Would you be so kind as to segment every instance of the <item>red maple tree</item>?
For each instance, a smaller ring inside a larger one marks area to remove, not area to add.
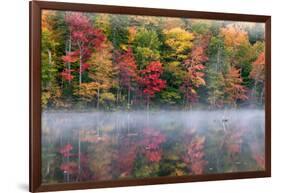
[[[58,151],[65,157],[67,157],[71,155],[70,153],[73,148],[74,147],[70,144],[67,144]]]
[[[71,46],[74,51],[69,50],[66,55],[61,58],[66,63],[79,62],[79,70],[78,68],[79,76],[79,84],[83,83],[82,82],[82,75],[83,71],[90,67],[84,63],[90,58],[92,52],[96,49],[101,49],[102,43],[106,40],[106,36],[102,32],[101,30],[94,28],[91,21],[85,14],[78,12],[72,12],[65,15],[65,20],[68,26],[70,33],[70,38]],[[70,70],[70,67],[67,68]]]
[[[118,158],[116,161],[116,167],[119,171],[120,172],[120,176],[125,177],[131,175],[134,166],[134,162],[136,158],[137,154],[137,144],[135,141],[128,137],[124,137],[121,141],[120,145],[118,149]]]
[[[134,88],[134,84],[138,79],[137,65],[134,57],[133,52],[131,48],[128,48],[128,50],[122,54],[119,55],[116,60],[118,69],[119,71],[119,75],[120,85],[125,88],[127,89],[128,93],[128,108],[130,103],[130,98],[131,92]]]
[[[149,109],[149,105],[150,99],[154,97],[157,92],[159,92],[166,87],[166,81],[160,78],[163,72],[163,68],[161,63],[159,62],[161,61],[153,61],[152,63],[151,61],[145,69],[140,71],[139,83],[141,87],[142,91],[146,98],[147,105],[147,109]]]
[[[183,158],[184,161],[193,174],[202,174],[205,166],[208,163],[204,159],[205,154],[203,150],[204,150],[205,137],[194,137],[191,142],[186,145],[187,151],[184,157]]]
[[[144,128],[143,133],[143,137],[139,144],[140,144],[142,150],[147,159],[152,162],[158,162],[161,160],[162,154],[161,144],[165,142],[166,140],[166,136],[159,131],[152,128]]]

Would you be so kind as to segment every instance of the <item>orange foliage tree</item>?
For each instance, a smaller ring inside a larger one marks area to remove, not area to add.
[[[192,104],[192,103],[196,102],[198,98],[198,94],[196,90],[198,88],[206,84],[204,78],[205,74],[203,71],[205,68],[204,64],[208,59],[207,54],[206,56],[205,52],[209,39],[206,35],[198,41],[198,44],[193,47],[190,56],[184,63],[184,67],[186,71],[185,78],[184,76],[183,82],[180,88],[184,95],[187,105],[189,102],[190,108]]]
[[[245,100],[249,97],[246,96],[246,90],[245,86],[242,85],[243,81],[240,73],[240,69],[237,69],[233,67],[231,67],[225,76],[225,89],[226,99],[226,103],[235,107],[237,106],[237,101],[240,100]]]

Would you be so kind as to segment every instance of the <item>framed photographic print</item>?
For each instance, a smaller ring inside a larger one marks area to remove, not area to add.
[[[30,6],[30,191],[34,192],[170,183],[246,178],[269,177],[271,173],[271,17],[269,16],[142,8],[36,1],[31,1]]]

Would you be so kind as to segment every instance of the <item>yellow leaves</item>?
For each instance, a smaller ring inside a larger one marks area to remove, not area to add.
[[[137,47],[136,49],[137,53],[141,53],[144,57],[150,60],[159,60],[160,56],[160,54],[159,53],[154,51],[147,47]]]
[[[220,33],[224,39],[224,42],[227,47],[232,47],[239,46],[248,42],[248,36],[247,32],[233,25],[228,25],[230,26],[221,29],[220,32]]]
[[[42,12],[41,21],[41,25],[42,31],[49,30],[50,26],[48,19],[50,16],[55,15],[55,11],[47,10],[43,10]]]
[[[190,91],[192,94],[197,94],[196,90],[193,88],[191,88]]]
[[[51,103],[57,106],[65,106],[65,104],[62,104],[61,100],[60,99],[60,98],[62,94],[62,92],[57,85],[53,84],[55,85],[53,85],[48,89],[44,89],[42,92],[41,99],[41,103],[43,108],[47,107],[49,103]]]
[[[128,30],[128,42],[131,43],[134,41],[137,33],[137,28],[133,26],[134,27],[129,27]]]
[[[125,51],[129,50],[128,49],[128,45],[124,44],[120,44],[120,48]]]
[[[79,87],[80,88],[75,89],[75,93],[73,94],[78,95],[82,98],[89,102],[90,101],[97,95],[97,89],[99,88],[100,84],[95,82],[91,82],[89,83],[81,83]]]
[[[50,98],[51,98],[51,92],[48,91],[46,92],[47,91],[43,92],[42,91],[41,100],[42,107],[46,107]]]
[[[180,169],[176,169],[175,171],[175,175],[178,176],[182,176],[186,175],[184,171]]]
[[[186,72],[182,70],[181,63],[177,61],[172,61],[174,62],[167,63],[165,66],[165,70],[171,73],[175,76],[179,78],[183,78],[185,76]]]
[[[102,30],[102,32],[108,36],[109,35],[111,30],[110,27],[111,23],[110,25],[110,18],[108,14],[100,14],[96,16],[94,23],[95,27],[96,27]]]
[[[197,81],[196,84],[199,85],[206,85],[206,83],[204,79],[198,76],[196,80]]]
[[[191,33],[183,29],[179,28],[174,28],[172,29],[163,31],[166,36],[165,44],[166,44],[174,50],[176,51],[176,55],[177,54],[181,53],[192,47],[192,40],[194,39],[194,35]]]
[[[102,93],[100,96],[100,102],[103,103],[107,102],[107,101],[111,102],[115,101],[115,95],[109,92],[104,92],[106,93]]]
[[[109,41],[102,43],[101,48],[92,53],[91,57],[89,61],[94,65],[99,65],[101,63],[106,64],[110,64],[111,62],[113,46]]]
[[[111,43],[107,42],[102,44],[102,49],[99,49],[92,53],[91,58],[86,62],[90,65],[89,69],[89,73],[88,76],[95,82],[99,83],[101,88],[108,88],[111,86],[109,85],[113,83],[113,80],[112,80],[115,75],[115,69],[112,63],[112,53],[113,47]]]
[[[94,174],[97,180],[108,180],[112,179],[112,162],[115,158],[116,153],[114,149],[112,148],[114,144],[110,142],[104,141],[99,141],[99,143],[92,144],[88,149],[89,155],[89,163],[90,169]]]

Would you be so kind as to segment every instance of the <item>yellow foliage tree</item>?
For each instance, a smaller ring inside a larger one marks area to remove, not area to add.
[[[169,57],[174,57],[178,59],[185,59],[187,58],[186,51],[190,49],[191,49],[192,45],[193,45],[192,40],[194,39],[194,35],[192,33],[180,28],[172,28],[174,29],[166,30],[164,31],[165,37],[165,44],[172,49],[172,51],[169,55]]]
[[[230,26],[223,28],[220,30],[220,34],[223,36],[225,45],[228,47],[233,47],[238,46],[247,42],[248,42],[248,36],[247,32],[241,29],[240,28],[233,25],[230,25]]]
[[[88,76],[90,80],[88,83],[84,83],[80,85],[80,87],[76,93],[77,94],[81,97],[85,99],[89,102],[96,98],[97,104],[97,108],[99,108],[101,98],[100,97],[104,95],[101,93],[109,93],[109,89],[113,87],[116,83],[115,84],[114,78],[116,75],[116,68],[113,66],[112,61],[112,52],[113,48],[112,44],[108,41],[104,43],[103,44],[100,49],[96,50],[96,52],[92,53],[91,58],[87,61],[88,65],[89,63]],[[111,96],[110,99],[114,101],[116,99]],[[107,98],[109,97],[104,97]]]

